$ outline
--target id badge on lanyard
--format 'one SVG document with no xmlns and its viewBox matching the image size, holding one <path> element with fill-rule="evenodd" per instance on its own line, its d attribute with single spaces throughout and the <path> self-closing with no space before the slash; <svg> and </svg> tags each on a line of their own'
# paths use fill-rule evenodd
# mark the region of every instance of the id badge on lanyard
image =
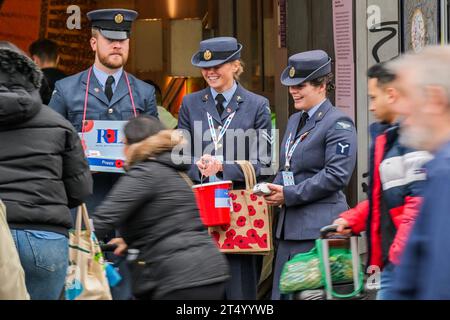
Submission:
<svg viewBox="0 0 450 320">
<path fill-rule="evenodd" d="M 282 174 L 283 179 L 283 183 L 284 187 L 294 186 L 295 184 L 295 182 L 293 172 L 289 171 L 283 171 Z"/>
<path fill-rule="evenodd" d="M 286 187 L 293 186 L 295 185 L 295 181 L 293 172 L 291 171 L 290 170 L 290 165 L 293 154 L 298 145 L 301 141 L 303 139 L 299 138 L 295 143 L 290 150 L 289 147 L 291 143 L 292 137 L 292 133 L 291 133 L 286 143 L 285 148 L 286 153 L 285 156 L 285 171 L 282 172 L 283 181 L 283 185 Z"/>
</svg>

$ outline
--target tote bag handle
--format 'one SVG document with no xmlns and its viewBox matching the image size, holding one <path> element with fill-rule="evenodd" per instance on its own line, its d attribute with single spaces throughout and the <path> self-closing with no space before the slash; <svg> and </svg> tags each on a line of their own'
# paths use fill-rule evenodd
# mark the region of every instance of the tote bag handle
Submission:
<svg viewBox="0 0 450 320">
<path fill-rule="evenodd" d="M 86 205 L 83 202 L 83 204 L 79 206 L 77 210 L 76 227 L 75 232 L 77 239 L 79 239 L 81 234 L 82 228 L 82 221 L 84 225 L 87 232 L 89 236 L 91 235 L 92 231 L 89 219 L 89 217 Z"/>
</svg>

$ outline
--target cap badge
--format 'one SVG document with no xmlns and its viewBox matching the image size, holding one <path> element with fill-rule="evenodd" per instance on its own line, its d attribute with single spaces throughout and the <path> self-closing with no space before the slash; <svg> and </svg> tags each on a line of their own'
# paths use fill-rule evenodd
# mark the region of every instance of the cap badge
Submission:
<svg viewBox="0 0 450 320">
<path fill-rule="evenodd" d="M 212 52 L 210 50 L 206 50 L 203 55 L 204 59 L 204 60 L 208 61 L 211 60 L 212 56 Z"/>
<path fill-rule="evenodd" d="M 294 78 L 296 73 L 296 69 L 293 67 L 292 66 L 289 72 L 289 76 L 292 78 Z"/>
<path fill-rule="evenodd" d="M 124 21 L 124 17 L 123 15 L 119 13 L 120 14 L 116 14 L 114 18 L 115 23 L 118 24 L 122 23 Z"/>
</svg>

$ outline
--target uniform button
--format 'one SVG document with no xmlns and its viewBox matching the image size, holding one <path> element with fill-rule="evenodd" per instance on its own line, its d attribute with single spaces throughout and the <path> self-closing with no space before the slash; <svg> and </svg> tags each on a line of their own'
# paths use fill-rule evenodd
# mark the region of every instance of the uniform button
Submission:
<svg viewBox="0 0 450 320">
<path fill-rule="evenodd" d="M 111 108 L 109 110 L 108 108 L 108 113 L 111 114 L 115 111 Z"/>
<path fill-rule="evenodd" d="M 221 130 L 222 130 L 222 126 L 219 126 L 218 129 Z"/>
</svg>

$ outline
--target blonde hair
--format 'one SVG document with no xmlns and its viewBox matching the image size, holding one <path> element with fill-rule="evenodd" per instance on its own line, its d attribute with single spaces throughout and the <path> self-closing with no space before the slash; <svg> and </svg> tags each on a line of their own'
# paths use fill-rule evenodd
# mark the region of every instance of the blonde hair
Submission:
<svg viewBox="0 0 450 320">
<path fill-rule="evenodd" d="M 99 34 L 99 30 L 95 28 L 91 28 L 91 36 L 97 39 Z"/>
<path fill-rule="evenodd" d="M 427 47 L 422 51 L 418 53 L 407 53 L 400 58 L 392 61 L 387 64 L 387 68 L 395 74 L 405 70 L 412 70 L 413 74 L 411 78 L 415 85 L 422 89 L 428 86 L 438 86 L 443 88 L 447 94 L 447 97 L 450 101 L 450 45 L 440 46 L 435 45 Z"/>
<path fill-rule="evenodd" d="M 241 74 L 242 75 L 244 71 L 245 63 L 241 60 L 236 60 L 231 62 L 232 63 L 236 63 L 238 64 L 238 68 L 237 72 L 234 73 L 234 79 L 237 81 L 241 80 L 240 79 Z"/>
</svg>

